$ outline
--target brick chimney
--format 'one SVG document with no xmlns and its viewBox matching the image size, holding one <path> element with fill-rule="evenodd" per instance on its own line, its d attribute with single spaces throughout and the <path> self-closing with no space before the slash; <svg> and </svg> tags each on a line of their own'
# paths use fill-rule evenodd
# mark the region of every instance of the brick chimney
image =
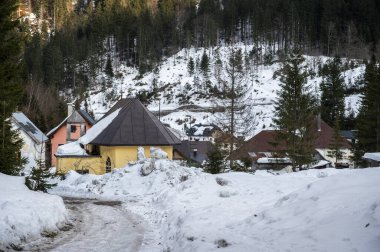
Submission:
<svg viewBox="0 0 380 252">
<path fill-rule="evenodd" d="M 72 103 L 67 103 L 67 107 L 68 115 L 69 117 L 74 111 L 74 106 L 73 108 L 74 104 Z"/>
</svg>

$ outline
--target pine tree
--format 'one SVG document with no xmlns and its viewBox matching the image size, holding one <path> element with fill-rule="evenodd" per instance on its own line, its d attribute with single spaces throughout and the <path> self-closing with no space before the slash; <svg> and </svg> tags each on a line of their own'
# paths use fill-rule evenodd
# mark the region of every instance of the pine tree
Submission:
<svg viewBox="0 0 380 252">
<path fill-rule="evenodd" d="M 205 51 L 204 51 L 202 56 L 200 64 L 200 68 L 205 78 L 209 77 L 208 76 L 209 70 L 209 59 Z"/>
<path fill-rule="evenodd" d="M 326 123 L 330 125 L 334 125 L 335 121 L 338 120 L 341 122 L 344 120 L 345 102 L 344 104 L 344 81 L 341 75 L 341 62 L 340 58 L 336 57 L 326 65 L 322 70 L 322 76 L 325 78 L 322 82 L 320 87 L 322 92 L 321 101 L 321 117 Z"/>
<path fill-rule="evenodd" d="M 22 140 L 18 137 L 18 132 L 12 129 L 10 118 L 22 94 L 22 89 L 20 75 L 21 41 L 22 43 L 21 35 L 18 30 L 19 24 L 18 20 L 12 19 L 12 15 L 15 14 L 16 8 L 16 1 L 12 0 L 4 0 L 0 5 L 0 91 L 0 120 L 1 124 L 0 143 L 0 172 L 12 175 L 17 175 L 26 160 L 21 158 L 19 153 L 22 146 Z"/>
<path fill-rule="evenodd" d="M 49 170 L 44 163 L 40 160 L 36 160 L 37 166 L 38 167 L 33 167 L 33 168 L 30 175 L 25 178 L 25 184 L 30 190 L 46 192 L 53 187 L 56 186 L 56 183 L 49 183 L 48 180 L 49 179 L 53 177 Z"/>
<path fill-rule="evenodd" d="M 277 141 L 286 144 L 286 149 L 285 153 L 292 161 L 293 170 L 295 171 L 303 166 L 311 163 L 313 159 L 314 145 L 314 141 L 315 137 L 313 131 L 313 126 L 315 107 L 315 101 L 308 89 L 307 82 L 307 71 L 303 65 L 304 59 L 299 51 L 295 51 L 287 57 L 285 64 L 279 72 L 281 84 L 280 83 L 281 90 L 277 92 L 278 99 L 275 105 L 275 117 L 274 122 L 278 130 L 277 137 Z"/>
<path fill-rule="evenodd" d="M 190 57 L 187 68 L 190 75 L 192 76 L 194 74 L 195 66 L 194 61 L 192 57 Z"/>
<path fill-rule="evenodd" d="M 208 152 L 207 153 L 207 161 L 204 166 L 205 173 L 206 172 L 213 174 L 217 174 L 223 172 L 224 168 L 224 155 L 219 145 L 214 145 L 212 149 Z"/>
<path fill-rule="evenodd" d="M 357 125 L 358 133 L 357 131 L 358 142 L 355 148 L 356 148 L 355 155 L 357 160 L 359 160 L 365 152 L 380 152 L 380 68 L 379 64 L 373 56 L 370 62 L 366 65 L 365 76 L 364 75 L 365 85 L 363 94 L 362 105 L 360 109 L 357 120 Z"/>
<path fill-rule="evenodd" d="M 344 139 L 341 137 L 340 132 L 340 122 L 338 118 L 335 119 L 334 128 L 334 133 L 331 140 L 329 147 L 330 151 L 328 151 L 328 156 L 332 158 L 335 158 L 335 168 L 337 164 L 339 160 L 340 160 L 343 158 L 343 154 L 342 147 Z"/>
<path fill-rule="evenodd" d="M 114 76 L 113 70 L 112 63 L 110 56 L 108 55 L 105 68 L 105 72 L 108 77 L 111 78 Z"/>
</svg>

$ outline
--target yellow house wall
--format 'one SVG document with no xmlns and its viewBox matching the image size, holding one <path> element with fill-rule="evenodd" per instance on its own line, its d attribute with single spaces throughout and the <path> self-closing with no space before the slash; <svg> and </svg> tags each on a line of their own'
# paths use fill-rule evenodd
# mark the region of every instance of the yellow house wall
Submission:
<svg viewBox="0 0 380 252">
<path fill-rule="evenodd" d="M 100 157 L 88 157 L 84 158 L 80 157 L 57 157 L 57 172 L 60 173 L 64 173 L 64 174 L 71 170 L 89 170 L 89 173 L 94 174 L 104 174 L 105 172 L 105 161 Z"/>
<path fill-rule="evenodd" d="M 137 161 L 137 152 L 138 146 L 100 146 L 100 153 L 101 157 L 88 157 L 84 158 L 76 157 L 57 157 L 57 171 L 62 173 L 66 173 L 70 170 L 75 170 L 88 169 L 90 174 L 105 174 L 106 161 L 109 156 L 111 161 L 111 165 L 112 169 L 117 168 L 121 168 L 127 165 L 131 161 Z M 157 146 L 168 154 L 168 159 L 173 160 L 173 146 Z M 150 158 L 150 146 L 144 146 L 144 151 L 145 157 Z"/>
<path fill-rule="evenodd" d="M 136 161 L 137 159 L 137 154 L 138 146 L 101 146 L 100 151 L 101 149 L 101 155 L 106 161 L 107 157 L 107 156 L 111 158 L 112 168 L 121 168 L 125 166 L 131 161 Z M 168 159 L 172 160 L 173 158 L 173 147 L 171 146 L 157 146 L 160 148 L 168 154 Z M 150 146 L 144 146 L 144 151 L 145 157 L 150 158 Z"/>
</svg>

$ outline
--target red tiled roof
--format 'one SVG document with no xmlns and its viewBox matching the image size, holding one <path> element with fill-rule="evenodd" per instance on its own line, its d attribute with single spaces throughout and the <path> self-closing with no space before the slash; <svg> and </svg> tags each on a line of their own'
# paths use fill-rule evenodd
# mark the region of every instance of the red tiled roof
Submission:
<svg viewBox="0 0 380 252">
<path fill-rule="evenodd" d="M 316 126 L 316 133 L 317 134 L 315 142 L 315 148 L 321 149 L 325 149 L 329 148 L 330 145 L 334 135 L 334 129 L 330 127 L 327 123 L 322 120 L 321 121 L 321 129 L 322 130 L 318 131 Z M 349 142 L 347 140 L 342 137 L 342 141 L 341 144 L 342 148 L 351 148 L 351 146 Z M 315 119 L 315 126 L 316 124 L 317 123 Z"/>
</svg>

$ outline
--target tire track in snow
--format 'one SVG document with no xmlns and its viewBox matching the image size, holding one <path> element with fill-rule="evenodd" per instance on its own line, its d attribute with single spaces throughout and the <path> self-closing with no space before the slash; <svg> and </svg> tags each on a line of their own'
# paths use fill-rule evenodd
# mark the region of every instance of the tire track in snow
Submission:
<svg viewBox="0 0 380 252">
<path fill-rule="evenodd" d="M 146 230 L 143 220 L 137 216 L 123 209 L 120 201 L 104 201 L 85 199 L 79 199 L 67 198 L 64 199 L 66 206 L 69 210 L 73 218 L 73 226 L 69 230 L 60 232 L 56 236 L 51 238 L 47 237 L 41 239 L 34 244 L 30 244 L 29 249 L 25 247 L 24 251 L 52 251 L 56 252 L 95 251 L 139 251 L 142 247 Z"/>
</svg>

